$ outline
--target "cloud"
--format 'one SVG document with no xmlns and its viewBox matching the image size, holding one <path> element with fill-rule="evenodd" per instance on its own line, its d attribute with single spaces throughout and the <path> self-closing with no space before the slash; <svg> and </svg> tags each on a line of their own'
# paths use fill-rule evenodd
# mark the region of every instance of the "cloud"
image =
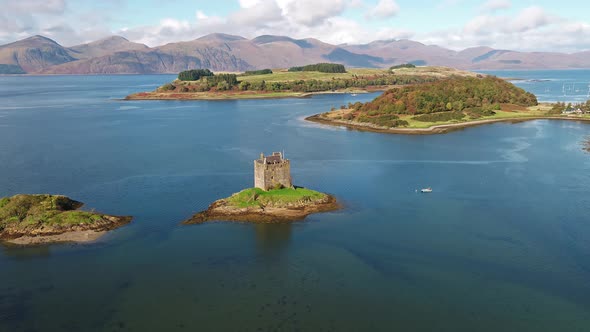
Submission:
<svg viewBox="0 0 590 332">
<path fill-rule="evenodd" d="M 343 12 L 347 4 L 344 0 L 287 0 L 279 1 L 279 5 L 284 9 L 286 17 L 290 20 L 308 27 L 313 26 L 317 26 L 323 23 L 328 19 L 337 16 Z"/>
<path fill-rule="evenodd" d="M 508 9 L 512 7 L 511 1 L 507 0 L 489 0 L 482 4 L 479 9 L 481 13 L 486 13 L 495 12 L 501 10 Z"/>
<path fill-rule="evenodd" d="M 376 6 L 367 13 L 367 17 L 373 18 L 384 19 L 390 18 L 398 14 L 400 8 L 398 4 L 393 0 L 379 0 Z"/>
<path fill-rule="evenodd" d="M 546 12 L 541 6 L 529 6 L 511 15 L 499 15 L 492 13 L 479 15 L 471 19 L 461 29 L 448 29 L 429 32 L 416 36 L 418 40 L 426 43 L 439 45 L 458 50 L 476 46 L 488 46 L 496 48 L 526 51 L 547 51 L 572 52 L 590 48 L 590 24 L 583 22 L 569 21 Z"/>
<path fill-rule="evenodd" d="M 511 23 L 509 29 L 513 32 L 522 32 L 534 29 L 545 26 L 558 21 L 559 19 L 551 15 L 547 14 L 543 8 L 536 6 L 531 6 L 533 7 L 528 7 L 521 11 L 518 15 Z"/>
<path fill-rule="evenodd" d="M 314 38 L 333 44 L 347 43 L 351 44 L 366 43 L 379 39 L 412 39 L 427 44 L 434 44 L 455 49 L 486 45 L 501 49 L 571 51 L 590 49 L 590 25 L 588 21 L 565 19 L 547 11 L 542 6 L 531 6 L 515 11 L 505 11 L 512 3 L 506 0 L 490 0 L 475 8 L 476 15 L 457 27 L 441 29 L 434 28 L 417 33 L 406 27 L 392 27 L 387 24 L 367 24 L 357 13 L 364 13 L 365 17 L 375 21 L 405 14 L 394 0 L 235 0 L 237 5 L 233 11 L 222 14 L 213 14 L 196 5 L 192 8 L 185 8 L 195 14 L 186 18 L 164 17 L 152 23 L 113 29 L 109 24 L 127 22 L 126 18 L 121 18 L 122 7 L 127 6 L 126 0 L 105 0 L 94 6 L 80 6 L 73 0 L 0 0 L 0 45 L 37 34 L 42 34 L 68 46 L 99 39 L 114 34 L 119 34 L 133 41 L 157 46 L 172 42 L 193 40 L 207 34 L 217 32 L 238 35 L 250 38 L 265 34 L 286 35 L 295 38 Z M 435 5 L 429 10 L 440 11 L 436 5 L 457 6 L 468 2 L 460 0 L 433 0 Z M 461 24 L 454 16 L 449 16 L 449 24 Z"/>
<path fill-rule="evenodd" d="M 229 21 L 240 26 L 260 27 L 267 26 L 273 22 L 281 21 L 283 17 L 282 11 L 274 1 L 270 1 L 266 3 L 259 2 L 255 3 L 250 0 L 243 9 L 230 15 Z M 242 3 L 245 0 L 241 0 Z"/>
</svg>

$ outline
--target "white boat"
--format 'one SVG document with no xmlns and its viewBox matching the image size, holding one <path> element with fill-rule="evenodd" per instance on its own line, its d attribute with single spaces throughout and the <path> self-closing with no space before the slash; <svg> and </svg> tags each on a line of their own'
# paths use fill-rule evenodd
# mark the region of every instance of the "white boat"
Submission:
<svg viewBox="0 0 590 332">
<path fill-rule="evenodd" d="M 432 193 L 433 189 L 432 191 L 432 188 L 428 187 L 429 188 L 425 188 L 421 189 L 421 193 Z"/>
<path fill-rule="evenodd" d="M 352 93 L 351 96 L 357 96 L 357 94 L 356 93 Z"/>
</svg>

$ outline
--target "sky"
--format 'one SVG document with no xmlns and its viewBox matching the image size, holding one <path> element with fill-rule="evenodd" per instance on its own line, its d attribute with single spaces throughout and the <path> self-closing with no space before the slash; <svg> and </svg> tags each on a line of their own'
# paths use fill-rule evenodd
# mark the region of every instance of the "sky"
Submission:
<svg viewBox="0 0 590 332">
<path fill-rule="evenodd" d="M 173 42 L 192 40 L 210 33 L 228 33 L 250 38 L 265 34 L 286 35 L 295 38 L 315 38 L 333 44 L 362 44 L 377 40 L 408 39 L 458 50 L 478 46 L 525 51 L 573 52 L 590 50 L 590 3 L 576 0 L 564 1 L 494 0 L 254 0 L 100 0 L 0 0 L 0 45 L 38 34 L 51 38 L 68 47 L 115 35 L 153 47 Z"/>
</svg>

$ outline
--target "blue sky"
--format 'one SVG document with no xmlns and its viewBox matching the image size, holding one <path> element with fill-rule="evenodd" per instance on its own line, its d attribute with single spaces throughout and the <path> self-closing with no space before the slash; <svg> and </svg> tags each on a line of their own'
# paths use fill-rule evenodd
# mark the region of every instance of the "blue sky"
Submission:
<svg viewBox="0 0 590 332">
<path fill-rule="evenodd" d="M 288 35 L 297 38 L 313 37 L 329 43 L 365 43 L 378 39 L 409 39 L 455 49 L 477 46 L 488 46 L 507 49 L 572 52 L 590 49 L 590 20 L 586 14 L 590 5 L 580 1 L 568 1 L 566 5 L 553 1 L 478 0 L 441 0 L 419 1 L 397 0 L 229 0 L 207 1 L 181 0 L 104 0 L 100 2 L 87 0 L 0 0 L 0 43 L 5 43 L 36 34 L 45 35 L 65 45 L 72 45 L 90 41 L 115 34 L 124 36 L 131 40 L 153 46 L 184 40 L 192 40 L 208 33 L 221 32 L 240 35 L 251 38 L 261 34 Z"/>
</svg>

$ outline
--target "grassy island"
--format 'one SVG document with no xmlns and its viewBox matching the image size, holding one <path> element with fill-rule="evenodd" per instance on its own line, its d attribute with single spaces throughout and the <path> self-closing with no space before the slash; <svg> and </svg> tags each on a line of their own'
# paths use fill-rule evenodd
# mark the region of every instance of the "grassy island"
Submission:
<svg viewBox="0 0 590 332">
<path fill-rule="evenodd" d="M 32 244 L 56 242 L 83 242 L 95 240 L 107 231 L 131 222 L 131 217 L 112 216 L 93 212 L 77 211 L 84 204 L 61 195 L 21 195 L 0 198 L 0 240 L 17 244 Z"/>
<path fill-rule="evenodd" d="M 184 223 L 189 224 L 196 224 L 214 220 L 229 221 L 257 222 L 262 223 L 283 222 L 300 220 L 313 213 L 332 211 L 338 209 L 339 205 L 333 196 L 308 189 L 299 187 L 293 188 L 284 188 L 265 191 L 258 188 L 251 188 L 240 191 L 227 198 L 219 200 L 210 205 L 208 209 L 196 214 Z"/>
<path fill-rule="evenodd" d="M 491 76 L 480 75 L 475 77 L 451 77 L 432 82 L 390 89 L 369 103 L 358 103 L 346 105 L 328 112 L 308 117 L 307 120 L 325 124 L 340 126 L 363 130 L 390 133 L 413 134 L 436 134 L 471 126 L 504 121 L 522 121 L 538 119 L 590 120 L 588 115 L 565 116 L 560 105 L 543 104 L 539 105 L 535 96 L 504 80 Z"/>
<path fill-rule="evenodd" d="M 127 100 L 210 100 L 243 99 L 295 98 L 307 97 L 314 94 L 329 93 L 358 93 L 378 91 L 384 91 L 396 86 L 419 84 L 431 82 L 452 76 L 474 76 L 478 74 L 442 67 L 423 67 L 387 69 L 371 69 L 363 68 L 345 69 L 343 65 L 323 64 L 285 69 L 270 69 L 240 73 L 219 73 L 215 74 L 207 70 L 193 70 L 180 73 L 178 79 L 162 86 L 151 92 L 140 92 L 126 97 Z"/>
</svg>

